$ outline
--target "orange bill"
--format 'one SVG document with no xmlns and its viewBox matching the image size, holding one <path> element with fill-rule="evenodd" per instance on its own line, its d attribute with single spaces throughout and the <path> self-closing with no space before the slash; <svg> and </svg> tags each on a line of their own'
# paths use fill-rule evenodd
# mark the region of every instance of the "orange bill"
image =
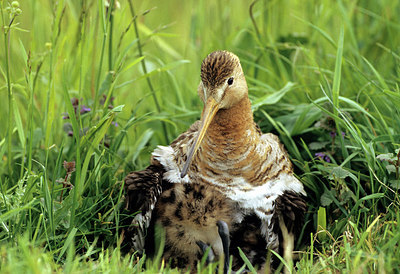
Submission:
<svg viewBox="0 0 400 274">
<path fill-rule="evenodd" d="M 181 172 L 181 178 L 185 177 L 194 155 L 198 149 L 211 122 L 220 107 L 219 103 L 211 96 L 206 101 L 203 113 L 201 120 L 201 126 L 194 142 L 191 148 L 190 148 L 188 156 L 186 161 Z"/>
</svg>

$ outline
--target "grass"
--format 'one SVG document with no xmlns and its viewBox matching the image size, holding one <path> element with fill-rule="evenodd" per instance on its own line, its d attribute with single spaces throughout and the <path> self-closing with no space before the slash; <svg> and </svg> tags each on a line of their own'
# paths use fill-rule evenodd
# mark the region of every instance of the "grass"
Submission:
<svg viewBox="0 0 400 274">
<path fill-rule="evenodd" d="M 301 239 L 298 243 L 300 259 L 294 267 L 301 273 L 336 272 L 392 272 L 400 268 L 399 190 L 400 186 L 400 117 L 399 16 L 400 4 L 395 1 L 238 1 L 139 1 L 109 1 L 108 7 L 102 0 L 58 1 L 0 1 L 1 13 L 0 92 L 0 140 L 0 273 L 35 272 L 176 272 L 158 258 L 137 260 L 122 253 L 118 231 L 125 218 L 121 188 L 124 174 L 147 166 L 151 151 L 159 144 L 169 143 L 199 117 L 201 106 L 196 94 L 201 60 L 212 50 L 225 49 L 235 52 L 241 59 L 248 83 L 256 121 L 263 131 L 277 133 L 289 152 L 299 177 L 306 187 L 309 206 Z M 216 266 L 200 267 L 199 271 L 208 272 Z"/>
</svg>

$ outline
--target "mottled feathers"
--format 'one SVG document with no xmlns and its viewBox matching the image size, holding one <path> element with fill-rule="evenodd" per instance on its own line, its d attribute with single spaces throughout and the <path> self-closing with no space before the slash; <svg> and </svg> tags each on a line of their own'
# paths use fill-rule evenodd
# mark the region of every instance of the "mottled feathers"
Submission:
<svg viewBox="0 0 400 274">
<path fill-rule="evenodd" d="M 235 67 L 240 66 L 236 56 L 229 52 L 225 51 L 215 51 L 210 54 L 203 60 L 201 68 L 201 77 L 202 83 L 206 86 L 213 88 L 220 86 L 225 80 L 226 82 L 227 77 L 231 76 Z"/>
<path fill-rule="evenodd" d="M 126 237 L 131 239 L 131 244 L 135 251 L 143 253 L 145 246 L 145 241 L 147 234 L 147 230 L 150 224 L 153 211 L 160 195 L 162 192 L 162 180 L 163 170 L 162 166 L 155 165 L 151 165 L 144 170 L 130 173 L 125 178 L 126 207 L 125 208 L 129 214 L 137 213 L 133 218 L 125 234 Z"/>
</svg>

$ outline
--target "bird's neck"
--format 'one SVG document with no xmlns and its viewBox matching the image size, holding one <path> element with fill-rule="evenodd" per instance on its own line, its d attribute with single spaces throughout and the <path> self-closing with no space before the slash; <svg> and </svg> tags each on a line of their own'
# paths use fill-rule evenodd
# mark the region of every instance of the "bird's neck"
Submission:
<svg viewBox="0 0 400 274">
<path fill-rule="evenodd" d="M 251 185 L 250 176 L 254 177 L 254 169 L 250 163 L 261 163 L 263 156 L 257 153 L 257 146 L 260 141 L 260 133 L 254 123 L 249 99 L 246 97 L 240 102 L 229 109 L 219 111 L 214 118 L 207 131 L 192 164 L 198 172 L 192 172 L 193 176 L 198 178 L 203 181 L 221 186 L 229 186 L 234 183 L 233 177 L 243 178 L 243 182 L 249 182 Z"/>
<path fill-rule="evenodd" d="M 210 157 L 216 161 L 223 162 L 227 160 L 232 160 L 238 158 L 250 147 L 254 145 L 254 142 L 257 142 L 259 135 L 253 121 L 253 115 L 251 109 L 251 104 L 249 99 L 247 96 L 234 106 L 228 109 L 223 109 L 219 110 L 210 125 L 207 131 L 201 146 L 203 148 L 201 153 L 207 153 L 209 157 L 200 157 L 209 162 Z"/>
<path fill-rule="evenodd" d="M 282 168 L 277 168 L 281 158 L 285 159 L 285 155 L 278 155 L 279 149 L 272 149 L 271 143 L 276 142 L 274 137 L 261 135 L 254 122 L 249 99 L 246 97 L 240 103 L 229 109 L 219 111 L 214 118 L 208 129 L 192 163 L 193 171 L 191 175 L 194 179 L 223 188 L 227 187 L 232 188 L 246 189 L 250 186 L 257 186 L 262 185 L 269 177 L 266 175 L 276 176 Z M 290 161 L 287 169 L 291 171 Z M 274 146 L 279 146 L 277 142 Z"/>
<path fill-rule="evenodd" d="M 242 134 L 248 130 L 254 129 L 253 117 L 250 100 L 246 95 L 240 102 L 228 109 L 223 109 L 219 110 L 210 125 L 207 131 L 207 135 L 210 137 L 227 136 L 237 136 Z"/>
</svg>

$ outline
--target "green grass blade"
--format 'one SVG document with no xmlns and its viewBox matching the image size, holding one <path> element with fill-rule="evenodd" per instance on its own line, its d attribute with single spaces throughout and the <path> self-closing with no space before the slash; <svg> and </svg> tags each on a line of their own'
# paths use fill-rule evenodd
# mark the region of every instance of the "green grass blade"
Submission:
<svg viewBox="0 0 400 274">
<path fill-rule="evenodd" d="M 244 253 L 240 248 L 239 246 L 238 248 L 241 259 L 245 262 L 245 264 L 250 272 L 254 274 L 258 273 L 257 272 L 256 270 L 249 260 Z"/>
<path fill-rule="evenodd" d="M 317 234 L 318 232 L 318 237 L 322 242 L 325 238 L 326 240 L 326 211 L 324 207 L 319 207 L 318 212 L 317 223 L 318 221 L 318 227 Z"/>
<path fill-rule="evenodd" d="M 73 247 L 74 243 L 75 235 L 77 231 L 77 228 L 73 228 L 69 233 L 60 252 L 57 259 L 57 262 L 59 262 L 67 250 L 72 244 Z"/>
</svg>

